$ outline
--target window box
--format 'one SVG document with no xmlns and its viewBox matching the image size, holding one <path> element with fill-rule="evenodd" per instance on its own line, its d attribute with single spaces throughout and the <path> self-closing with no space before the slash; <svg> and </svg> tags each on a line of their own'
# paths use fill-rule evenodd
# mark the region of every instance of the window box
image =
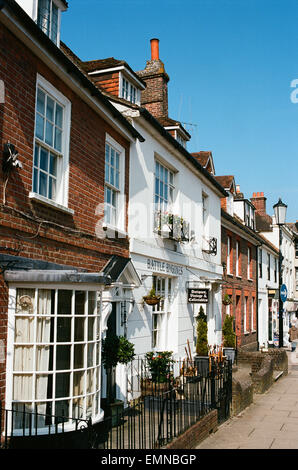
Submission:
<svg viewBox="0 0 298 470">
<path fill-rule="evenodd" d="M 154 231 L 159 234 L 163 238 L 167 238 L 178 241 L 189 241 L 189 223 L 179 216 L 171 214 L 166 212 L 156 211 L 154 215 Z"/>
</svg>

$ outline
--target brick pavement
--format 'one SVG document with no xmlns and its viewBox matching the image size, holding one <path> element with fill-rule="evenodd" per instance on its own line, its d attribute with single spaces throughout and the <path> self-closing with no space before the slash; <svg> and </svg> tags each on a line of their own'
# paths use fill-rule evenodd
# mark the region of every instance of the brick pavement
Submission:
<svg viewBox="0 0 298 470">
<path fill-rule="evenodd" d="M 254 395 L 254 403 L 237 416 L 234 417 L 219 427 L 217 432 L 211 435 L 197 446 L 196 449 L 298 449 L 298 351 L 296 352 L 288 352 L 289 368 L 289 372 L 287 376 L 283 376 L 277 380 L 267 392 L 261 395 Z"/>
</svg>

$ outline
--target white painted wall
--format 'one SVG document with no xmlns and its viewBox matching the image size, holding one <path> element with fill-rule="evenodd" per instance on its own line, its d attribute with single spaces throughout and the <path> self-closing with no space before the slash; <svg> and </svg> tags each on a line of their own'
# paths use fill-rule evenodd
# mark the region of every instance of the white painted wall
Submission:
<svg viewBox="0 0 298 470">
<path fill-rule="evenodd" d="M 139 356 L 151 350 L 152 308 L 143 303 L 143 297 L 152 287 L 152 275 L 160 274 L 158 270 L 148 269 L 147 260 L 152 259 L 161 261 L 180 268 L 180 273 L 172 275 L 172 283 L 174 287 L 173 300 L 170 311 L 165 313 L 162 349 L 173 351 L 175 358 L 186 357 L 185 348 L 189 339 L 193 353 L 195 350 L 194 339 L 194 317 L 198 314 L 200 304 L 187 304 L 187 282 L 200 282 L 196 287 L 205 287 L 210 289 L 208 311 L 208 340 L 210 344 L 221 344 L 221 292 L 216 281 L 222 277 L 221 252 L 220 197 L 208 182 L 203 180 L 202 175 L 196 173 L 194 167 L 188 165 L 186 159 L 167 144 L 143 118 L 135 118 L 132 123 L 145 139 L 143 143 L 132 144 L 130 154 L 130 189 L 128 234 L 130 239 L 130 247 L 131 257 L 140 277 L 143 277 L 143 285 L 134 292 L 136 302 L 135 307 L 128 320 L 128 337 L 135 345 L 135 351 Z M 190 222 L 190 230 L 193 240 L 189 243 L 179 243 L 163 239 L 153 231 L 154 225 L 153 215 L 154 211 L 155 157 L 175 173 L 174 183 L 175 187 L 174 196 L 173 213 L 181 216 Z M 205 236 L 217 237 L 217 255 L 213 256 L 202 251 L 206 244 Z M 206 227 L 203 228 L 202 194 L 207 195 L 207 207 L 208 215 Z M 205 279 L 209 279 L 213 282 L 206 282 Z M 123 107 L 117 107 L 123 111 Z"/>
</svg>

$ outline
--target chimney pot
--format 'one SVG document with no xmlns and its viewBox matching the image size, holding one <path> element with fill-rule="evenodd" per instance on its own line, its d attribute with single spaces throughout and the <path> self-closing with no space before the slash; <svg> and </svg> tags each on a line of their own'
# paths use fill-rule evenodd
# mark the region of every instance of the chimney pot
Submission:
<svg viewBox="0 0 298 470">
<path fill-rule="evenodd" d="M 159 60 L 159 39 L 155 38 L 154 38 L 150 40 L 151 46 L 151 60 Z"/>
<path fill-rule="evenodd" d="M 239 193 L 240 193 L 240 185 L 236 185 L 236 192 Z"/>
<path fill-rule="evenodd" d="M 256 197 L 256 193 L 254 191 L 253 196 L 254 199 Z"/>
<path fill-rule="evenodd" d="M 261 197 L 264 197 L 264 192 L 262 192 L 260 193 Z"/>
</svg>

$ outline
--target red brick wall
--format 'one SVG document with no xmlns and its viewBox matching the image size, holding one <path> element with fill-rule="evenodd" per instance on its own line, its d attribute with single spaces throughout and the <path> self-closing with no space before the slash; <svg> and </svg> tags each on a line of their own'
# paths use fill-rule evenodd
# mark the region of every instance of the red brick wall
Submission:
<svg viewBox="0 0 298 470">
<path fill-rule="evenodd" d="M 144 76 L 141 77 L 146 83 L 146 89 L 142 93 L 141 100 L 141 104 L 155 117 L 168 117 L 168 94 L 167 83 L 163 75 L 160 75 L 148 78 Z"/>
<path fill-rule="evenodd" d="M 222 241 L 221 250 L 222 262 L 227 262 L 227 237 L 230 236 L 231 244 L 231 274 L 224 273 L 227 283 L 223 285 L 222 295 L 229 294 L 232 298 L 232 303 L 230 306 L 230 314 L 234 316 L 236 337 L 237 337 L 237 347 L 247 347 L 255 348 L 257 344 L 256 327 L 256 295 L 257 291 L 256 278 L 256 247 L 250 244 L 246 239 L 239 236 L 222 226 Z M 236 241 L 238 240 L 240 244 L 239 276 L 236 276 Z M 249 245 L 251 248 L 251 262 L 250 266 L 251 280 L 247 277 L 248 265 L 247 249 Z M 244 333 L 244 307 L 245 297 L 247 297 L 247 322 L 246 322 L 248 333 Z M 251 315 L 252 299 L 254 299 L 254 323 L 252 327 L 251 323 Z M 223 321 L 227 311 L 227 307 L 223 305 Z"/>
<path fill-rule="evenodd" d="M 95 231 L 99 218 L 95 211 L 99 204 L 104 202 L 104 188 L 105 137 L 106 131 L 125 148 L 125 184 L 126 204 L 128 204 L 129 184 L 129 142 L 123 138 L 88 106 L 16 38 L 0 23 L 0 78 L 5 83 L 5 103 L 0 105 L 0 156 L 5 142 L 9 141 L 16 146 L 23 168 L 15 171 L 10 176 L 6 189 L 6 206 L 3 205 L 3 185 L 2 160 L 0 164 L 0 254 L 10 254 L 83 268 L 92 271 L 100 271 L 113 253 L 128 257 L 128 239 L 103 239 L 96 236 Z M 69 168 L 69 208 L 74 210 L 74 215 L 69 215 L 30 200 L 28 195 L 32 188 L 32 168 L 35 110 L 36 76 L 38 72 L 72 102 Z M 8 290 L 0 274 L 0 339 L 6 342 L 7 330 L 7 318 Z M 5 391 L 5 363 L 0 363 L 0 399 L 3 399 Z"/>
</svg>

